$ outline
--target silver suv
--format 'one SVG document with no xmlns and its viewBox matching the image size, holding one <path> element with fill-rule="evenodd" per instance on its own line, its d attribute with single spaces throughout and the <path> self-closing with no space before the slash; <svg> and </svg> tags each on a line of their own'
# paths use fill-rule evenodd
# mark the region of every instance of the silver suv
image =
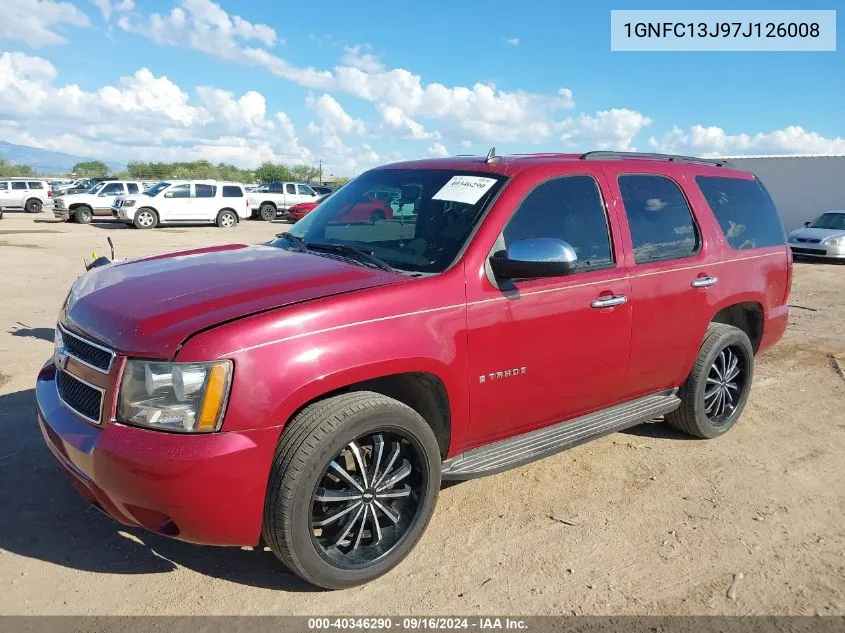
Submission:
<svg viewBox="0 0 845 633">
<path fill-rule="evenodd" d="M 53 210 L 55 217 L 66 220 L 72 219 L 79 223 L 84 224 L 90 223 L 94 216 L 112 216 L 111 207 L 118 196 L 138 194 L 145 189 L 140 181 L 104 180 L 97 183 L 87 191 L 82 193 L 70 193 L 56 198 Z"/>
<path fill-rule="evenodd" d="M 40 213 L 45 206 L 52 205 L 52 197 L 53 193 L 46 180 L 35 178 L 2 178 L 0 182 L 0 209 L 9 208 L 23 209 L 30 213 Z"/>
</svg>

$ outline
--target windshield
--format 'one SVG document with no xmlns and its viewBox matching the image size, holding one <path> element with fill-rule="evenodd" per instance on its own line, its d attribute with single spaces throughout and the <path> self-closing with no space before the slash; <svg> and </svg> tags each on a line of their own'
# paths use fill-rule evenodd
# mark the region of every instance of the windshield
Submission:
<svg viewBox="0 0 845 633">
<path fill-rule="evenodd" d="M 808 226 L 811 228 L 815 228 L 839 230 L 845 230 L 845 213 L 824 213 Z"/>
<path fill-rule="evenodd" d="M 97 183 L 92 185 L 88 191 L 88 193 L 95 194 L 99 192 L 99 190 L 105 186 L 105 182 L 99 182 Z"/>
<path fill-rule="evenodd" d="M 505 177 L 493 174 L 439 169 L 376 169 L 363 174 L 325 199 L 315 209 L 290 229 L 290 235 L 300 239 L 306 248 L 311 244 L 330 244 L 346 246 L 366 251 L 399 271 L 418 273 L 439 273 L 446 269 L 456 257 L 480 218 L 485 207 L 502 186 Z M 290 248 L 292 240 L 281 238 L 271 243 L 276 246 Z"/>
<path fill-rule="evenodd" d="M 143 193 L 151 197 L 154 197 L 163 190 L 170 186 L 170 182 L 159 182 L 145 190 Z"/>
</svg>

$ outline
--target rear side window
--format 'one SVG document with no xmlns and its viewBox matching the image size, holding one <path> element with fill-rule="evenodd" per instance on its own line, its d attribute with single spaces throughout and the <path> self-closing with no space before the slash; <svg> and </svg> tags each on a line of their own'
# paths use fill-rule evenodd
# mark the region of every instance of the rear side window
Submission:
<svg viewBox="0 0 845 633">
<path fill-rule="evenodd" d="M 17 181 L 13 181 L 11 184 L 11 188 L 14 190 L 23 190 L 27 189 L 27 186 L 25 182 Z"/>
<path fill-rule="evenodd" d="M 576 251 L 579 267 L 592 268 L 611 265 L 613 260 L 604 206 L 596 182 L 590 175 L 576 175 L 556 178 L 542 183 L 528 194 L 504 229 L 504 238 L 506 247 L 518 240 L 549 237 L 567 241 Z"/>
<path fill-rule="evenodd" d="M 620 176 L 618 181 L 627 217 L 634 249 L 636 263 L 643 263 L 688 257 L 699 251 L 699 233 L 686 200 L 679 186 L 672 180 L 664 176 L 648 174 Z"/>
<path fill-rule="evenodd" d="M 281 193 L 283 192 L 282 188 L 282 184 L 277 182 L 273 182 L 269 187 L 267 191 L 271 193 Z"/>
<path fill-rule="evenodd" d="M 139 188 L 137 184 L 135 183 L 127 183 L 127 189 L 129 194 L 135 194 L 139 193 Z"/>
<path fill-rule="evenodd" d="M 228 186 L 224 185 L 222 188 L 222 197 L 228 198 L 237 197 L 243 197 L 243 191 L 241 187 L 235 186 Z"/>
<path fill-rule="evenodd" d="M 33 181 L 35 182 L 28 182 L 29 188 L 32 189 L 43 189 L 44 187 L 42 183 L 37 181 Z"/>
<path fill-rule="evenodd" d="M 296 194 L 296 189 L 295 185 L 291 183 L 287 183 L 285 186 L 286 194 Z"/>
<path fill-rule="evenodd" d="M 696 181 L 715 216 L 731 247 L 738 250 L 759 248 L 785 244 L 785 234 L 779 214 L 769 194 L 757 179 L 747 180 L 723 177 L 696 176 Z"/>
<path fill-rule="evenodd" d="M 195 184 L 195 198 L 211 198 L 215 196 L 216 190 L 216 186 L 204 184 Z"/>
</svg>

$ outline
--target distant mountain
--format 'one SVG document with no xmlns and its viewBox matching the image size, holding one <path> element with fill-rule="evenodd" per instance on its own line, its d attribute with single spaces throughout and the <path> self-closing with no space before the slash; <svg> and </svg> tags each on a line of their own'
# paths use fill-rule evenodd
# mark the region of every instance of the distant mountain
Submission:
<svg viewBox="0 0 845 633">
<path fill-rule="evenodd" d="M 11 163 L 28 165 L 40 173 L 67 173 L 74 164 L 97 159 L 28 146 L 9 143 L 4 141 L 0 141 L 0 158 L 8 159 Z M 104 161 L 113 172 L 124 170 L 127 166 L 118 162 Z"/>
</svg>

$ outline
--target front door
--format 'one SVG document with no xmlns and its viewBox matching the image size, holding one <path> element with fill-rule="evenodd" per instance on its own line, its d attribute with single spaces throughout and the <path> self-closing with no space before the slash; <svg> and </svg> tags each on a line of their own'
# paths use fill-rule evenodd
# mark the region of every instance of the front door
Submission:
<svg viewBox="0 0 845 633">
<path fill-rule="evenodd" d="M 626 379 L 631 329 L 630 282 L 624 266 L 617 258 L 618 240 L 612 234 L 599 182 L 591 173 L 557 176 L 532 189 L 518 206 L 492 251 L 498 251 L 517 241 L 538 238 L 556 238 L 568 242 L 578 254 L 578 268 L 566 276 L 517 281 L 510 285 L 501 282 L 498 289 L 484 277 L 478 288 L 468 287 L 468 330 L 471 418 L 467 449 L 582 415 L 618 403 L 620 386 Z"/>
<path fill-rule="evenodd" d="M 97 196 L 94 211 L 95 215 L 111 215 L 111 207 L 118 195 L 123 195 L 125 192 L 123 183 L 115 182 L 107 184 L 102 188 Z"/>
<path fill-rule="evenodd" d="M 8 181 L 0 182 L 0 208 L 11 205 L 11 195 L 10 184 Z"/>
<path fill-rule="evenodd" d="M 191 185 L 187 184 L 178 184 L 170 187 L 162 194 L 163 198 L 160 204 L 159 213 L 161 221 L 188 221 L 192 219 L 190 209 L 192 200 Z"/>
</svg>

